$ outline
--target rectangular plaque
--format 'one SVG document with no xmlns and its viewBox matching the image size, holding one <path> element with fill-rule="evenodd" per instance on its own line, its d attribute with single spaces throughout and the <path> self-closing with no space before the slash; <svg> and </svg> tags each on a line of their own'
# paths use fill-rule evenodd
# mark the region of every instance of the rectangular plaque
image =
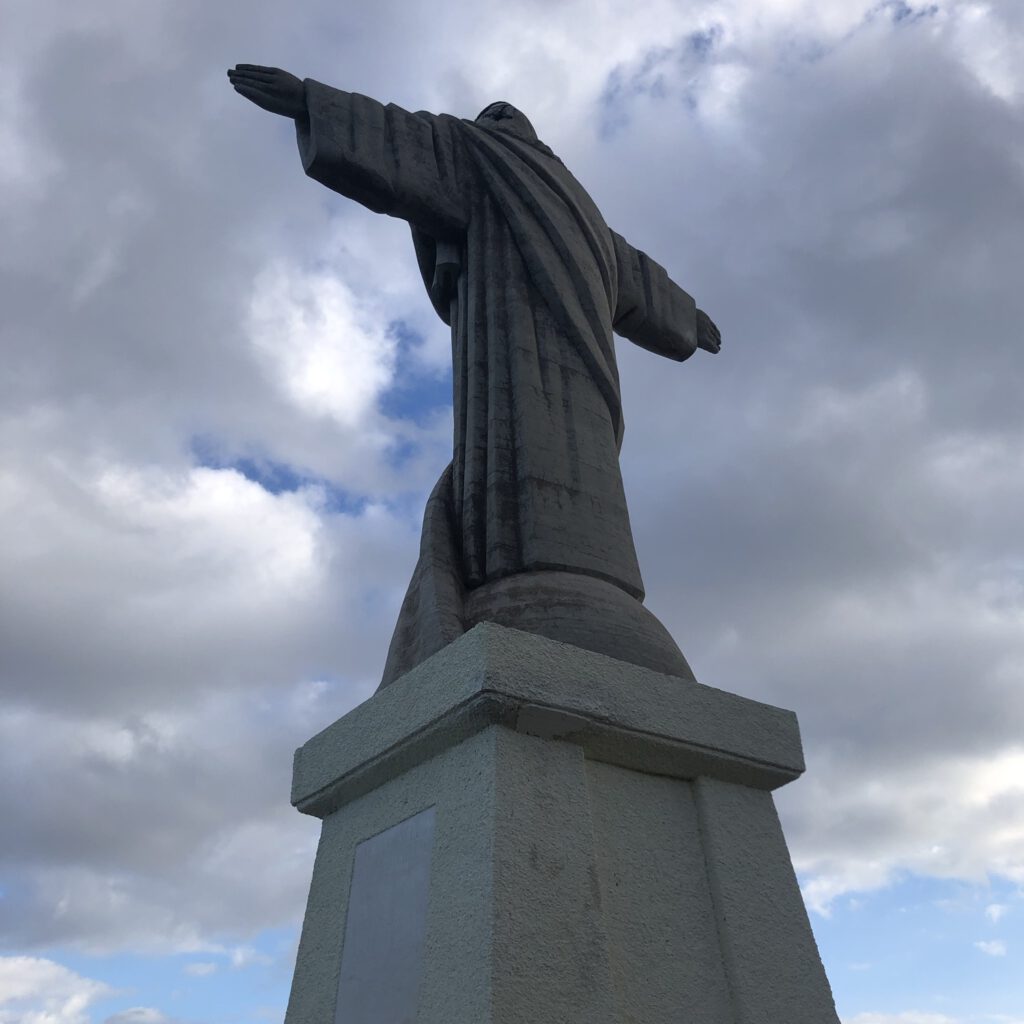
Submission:
<svg viewBox="0 0 1024 1024">
<path fill-rule="evenodd" d="M 415 1024 L 426 924 L 435 815 L 435 807 L 431 807 L 358 844 L 355 852 L 345 927 L 335 1024 Z"/>
</svg>

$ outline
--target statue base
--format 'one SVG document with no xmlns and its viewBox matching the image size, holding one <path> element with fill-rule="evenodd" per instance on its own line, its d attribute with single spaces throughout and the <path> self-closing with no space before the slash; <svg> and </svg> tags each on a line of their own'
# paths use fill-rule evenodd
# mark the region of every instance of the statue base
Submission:
<svg viewBox="0 0 1024 1024">
<path fill-rule="evenodd" d="M 692 670 L 668 630 L 650 610 L 615 584 L 576 572 L 539 571 L 508 576 L 466 592 L 462 616 L 467 630 L 480 623 L 493 623 L 544 637 L 666 674 L 694 680 Z"/>
<path fill-rule="evenodd" d="M 296 752 L 292 800 L 299 810 L 324 819 L 285 1024 L 676 1024 L 839 1024 L 770 793 L 804 771 L 797 722 L 793 713 L 531 634 L 483 622 L 306 743 Z"/>
</svg>

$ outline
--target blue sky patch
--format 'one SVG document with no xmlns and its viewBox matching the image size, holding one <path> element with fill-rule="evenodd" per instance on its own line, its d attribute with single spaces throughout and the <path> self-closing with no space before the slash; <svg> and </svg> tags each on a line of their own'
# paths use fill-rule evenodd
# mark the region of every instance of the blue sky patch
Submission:
<svg viewBox="0 0 1024 1024">
<path fill-rule="evenodd" d="M 680 66 L 684 69 L 679 82 L 684 86 L 680 97 L 686 109 L 692 112 L 697 108 L 696 92 L 692 84 L 700 73 L 700 66 L 711 62 L 715 50 L 723 35 L 721 26 L 713 25 L 709 28 L 689 33 L 672 47 L 656 47 L 649 50 L 639 63 L 628 69 L 621 65 L 612 70 L 608 76 L 599 101 L 601 116 L 600 134 L 602 138 L 610 138 L 629 121 L 627 110 L 629 102 L 641 96 L 663 100 L 669 96 L 669 79 L 677 74 L 675 66 Z"/>
<path fill-rule="evenodd" d="M 282 1020 L 290 988 L 297 928 L 270 929 L 240 943 L 248 952 L 239 965 L 233 964 L 230 951 L 171 955 L 120 954 L 108 956 L 92 956 L 65 950 L 48 950 L 38 954 L 62 964 L 82 976 L 106 983 L 117 991 L 115 995 L 97 1001 L 91 1009 L 95 1022 L 139 1006 L 158 1010 L 174 1021 L 217 1022 L 221 1024 L 265 1024 L 269 1020 Z"/>
<path fill-rule="evenodd" d="M 710 28 L 691 33 L 685 40 L 685 46 L 691 54 L 702 60 L 707 59 L 722 36 L 722 28 L 716 25 Z"/>
<path fill-rule="evenodd" d="M 896 25 L 913 23 L 922 19 L 932 17 L 939 13 L 939 6 L 935 4 L 916 6 L 904 0 L 882 0 L 876 5 L 867 11 L 864 16 L 862 24 L 867 24 L 879 17 L 888 17 L 892 24 Z"/>
<path fill-rule="evenodd" d="M 907 875 L 895 884 L 877 892 L 847 895 L 837 900 L 830 918 L 812 915 L 812 924 L 842 1020 L 864 1013 L 916 1011 L 972 1020 L 1007 1012 L 1019 995 L 1020 952 L 1024 947 L 1024 901 L 1014 884 L 996 879 L 985 885 Z"/>
<path fill-rule="evenodd" d="M 356 515 L 362 512 L 368 502 L 369 498 L 348 491 L 324 477 L 261 455 L 231 455 L 214 439 L 207 436 L 195 436 L 190 443 L 190 449 L 195 463 L 206 468 L 234 470 L 272 494 L 292 493 L 307 487 L 318 487 L 324 495 L 326 511 L 337 514 Z"/>
<path fill-rule="evenodd" d="M 392 385 L 379 397 L 379 407 L 382 413 L 392 419 L 409 421 L 422 426 L 441 409 L 451 405 L 452 399 L 451 371 L 439 372 L 423 366 L 415 351 L 423 345 L 423 337 L 402 320 L 395 320 L 389 326 L 389 334 L 397 340 L 396 371 Z"/>
</svg>

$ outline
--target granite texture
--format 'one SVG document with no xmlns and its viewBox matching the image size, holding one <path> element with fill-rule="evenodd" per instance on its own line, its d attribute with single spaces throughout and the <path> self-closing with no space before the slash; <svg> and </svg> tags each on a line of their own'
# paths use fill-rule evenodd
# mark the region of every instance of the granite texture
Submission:
<svg viewBox="0 0 1024 1024">
<path fill-rule="evenodd" d="M 685 778 L 706 774 L 758 788 L 773 789 L 797 777 L 804 768 L 797 721 L 793 713 L 677 677 L 659 673 L 542 637 L 484 622 L 304 744 L 295 754 L 292 801 L 301 811 L 323 817 L 371 788 L 494 723 L 546 738 L 559 738 L 581 746 L 590 758 L 654 774 Z"/>
<path fill-rule="evenodd" d="M 772 1024 L 839 1024 L 769 790 L 798 776 L 803 767 L 795 716 L 785 711 L 540 637 L 487 623 L 478 626 L 305 744 L 296 754 L 293 802 L 324 820 L 286 1024 L 334 1022 L 353 865 L 359 844 L 432 807 L 435 821 L 428 906 L 415 1024 Z M 356 984 L 379 985 L 392 965 L 382 963 Z M 409 926 L 389 903 L 387 912 L 400 932 Z"/>
<path fill-rule="evenodd" d="M 389 685 L 480 621 L 495 621 L 686 678 L 693 676 L 677 645 L 642 603 L 644 595 L 619 464 L 623 417 L 613 332 L 663 357 L 682 362 L 699 349 L 719 351 L 720 331 L 662 266 L 610 228 L 589 194 L 518 109 L 503 101 L 488 105 L 474 120 L 409 110 L 271 68 L 241 64 L 228 74 L 236 91 L 265 109 L 294 119 L 302 167 L 313 180 L 371 210 L 407 220 L 426 292 L 437 314 L 451 329 L 453 361 L 454 457 L 437 482 L 424 513 L 420 552 L 387 655 L 381 685 Z"/>
</svg>

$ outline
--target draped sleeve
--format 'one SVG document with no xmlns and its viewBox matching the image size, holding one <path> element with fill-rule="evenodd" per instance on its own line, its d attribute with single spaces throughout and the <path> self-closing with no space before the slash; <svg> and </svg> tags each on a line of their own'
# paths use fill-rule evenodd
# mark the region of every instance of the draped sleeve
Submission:
<svg viewBox="0 0 1024 1024">
<path fill-rule="evenodd" d="M 461 157 L 456 118 L 423 112 L 411 113 L 393 104 L 384 105 L 368 97 L 339 90 L 307 78 L 305 85 L 308 119 L 296 121 L 298 147 L 306 174 L 331 189 L 356 201 L 373 211 L 401 218 L 437 237 L 455 236 L 464 231 L 468 218 L 468 184 Z"/>
<path fill-rule="evenodd" d="M 663 267 L 641 251 L 634 248 L 620 235 L 613 231 L 612 236 L 615 248 L 618 282 L 617 302 L 613 322 L 614 331 L 626 339 L 654 353 L 680 361 L 687 359 L 697 349 L 696 308 L 694 299 L 671 280 Z"/>
</svg>

